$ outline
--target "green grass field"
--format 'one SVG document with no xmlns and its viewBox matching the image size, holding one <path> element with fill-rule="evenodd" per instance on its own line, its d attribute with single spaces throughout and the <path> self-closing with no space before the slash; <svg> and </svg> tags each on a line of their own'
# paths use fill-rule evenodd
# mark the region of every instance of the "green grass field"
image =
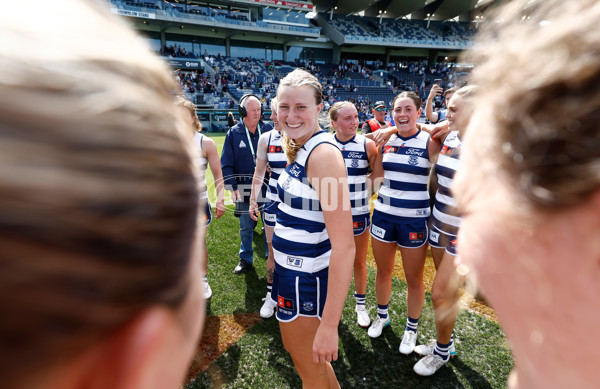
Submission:
<svg viewBox="0 0 600 389">
<path fill-rule="evenodd" d="M 405 356 L 398 351 L 406 320 L 406 285 L 401 279 L 394 279 L 390 308 L 391 326 L 387 327 L 380 338 L 370 339 L 366 330 L 355 324 L 353 289 L 352 284 L 339 328 L 340 346 L 339 359 L 332 364 L 342 388 L 505 388 L 513 363 L 511 353 L 498 324 L 470 311 L 462 311 L 458 318 L 455 331 L 458 356 L 430 378 L 417 377 L 412 368 L 419 358 L 416 354 Z M 301 382 L 296 373 L 291 359 L 281 343 L 277 320 L 272 318 L 267 320 L 259 320 L 204 371 L 187 383 L 185 388 L 301 388 Z M 225 216 L 213 222 L 208 230 L 209 282 L 214 291 L 206 314 L 222 326 L 224 315 L 257 314 L 266 291 L 265 253 L 260 223 L 255 230 L 255 272 L 234 276 L 233 269 L 238 262 L 239 236 L 238 220 L 233 216 L 233 205 Z M 425 343 L 436 336 L 430 296 L 428 292 L 419 325 L 419 343 Z M 373 319 L 376 314 L 375 285 L 375 269 L 370 267 L 367 295 L 367 306 Z M 220 152 L 225 135 L 211 135 Z M 212 176 L 208 170 L 206 179 L 211 180 Z"/>
</svg>

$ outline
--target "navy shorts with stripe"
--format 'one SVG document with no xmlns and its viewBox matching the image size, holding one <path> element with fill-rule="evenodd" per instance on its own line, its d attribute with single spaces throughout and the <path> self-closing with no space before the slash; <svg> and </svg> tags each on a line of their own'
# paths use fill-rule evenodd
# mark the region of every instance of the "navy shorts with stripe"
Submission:
<svg viewBox="0 0 600 389">
<path fill-rule="evenodd" d="M 432 226 L 429 236 L 429 243 L 431 247 L 439 248 L 443 248 L 448 253 L 456 257 L 457 253 L 456 247 L 457 245 L 457 236 L 445 233 L 439 230 Z"/>
<path fill-rule="evenodd" d="M 370 219 L 369 214 L 364 214 L 366 215 L 353 215 L 353 224 L 354 236 L 358 236 L 363 234 L 368 228 L 370 224 Z"/>
<path fill-rule="evenodd" d="M 428 235 L 427 220 L 419 218 L 408 222 L 399 223 L 395 221 L 393 217 L 377 210 L 373 211 L 370 233 L 372 237 L 380 241 L 388 243 L 396 242 L 399 247 L 416 248 L 423 246 L 427 241 Z"/>
<path fill-rule="evenodd" d="M 305 273 L 287 269 L 275 263 L 275 267 L 272 296 L 275 291 L 277 298 L 277 311 L 276 316 L 279 322 L 289 322 L 294 320 L 299 316 L 316 317 L 321 319 L 322 312 L 326 299 L 328 279 L 328 268 L 315 273 Z"/>
</svg>

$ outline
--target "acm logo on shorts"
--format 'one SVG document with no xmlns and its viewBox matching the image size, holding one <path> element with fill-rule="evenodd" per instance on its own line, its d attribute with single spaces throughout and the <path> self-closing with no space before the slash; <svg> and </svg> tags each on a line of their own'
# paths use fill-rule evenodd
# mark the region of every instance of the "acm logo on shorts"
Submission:
<svg viewBox="0 0 600 389">
<path fill-rule="evenodd" d="M 439 243 L 439 237 L 440 237 L 439 233 L 436 232 L 432 230 L 430 232 L 430 237 L 431 241 L 435 243 Z"/>
<path fill-rule="evenodd" d="M 386 230 L 382 228 L 374 225 L 371 226 L 371 231 L 373 234 L 374 235 L 382 239 L 384 238 Z"/>
</svg>

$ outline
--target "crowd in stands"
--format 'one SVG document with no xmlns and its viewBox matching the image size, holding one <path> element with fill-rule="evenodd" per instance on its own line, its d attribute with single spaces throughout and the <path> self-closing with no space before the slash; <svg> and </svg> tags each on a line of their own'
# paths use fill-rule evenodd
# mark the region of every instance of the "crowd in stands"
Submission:
<svg viewBox="0 0 600 389">
<path fill-rule="evenodd" d="M 189 52 L 183 47 L 176 44 L 167 46 L 162 50 L 158 52 L 162 56 L 173 58 L 198 58 L 197 54 L 193 52 Z"/>
<path fill-rule="evenodd" d="M 426 60 L 393 62 L 386 65 L 380 60 L 369 62 L 361 60 L 355 62 L 342 59 L 339 64 L 326 64 L 308 60 L 285 63 L 281 61 L 267 62 L 249 58 L 239 58 L 215 56 L 204 53 L 203 58 L 206 64 L 206 70 L 175 70 L 176 78 L 191 100 L 203 105 L 224 109 L 236 109 L 239 100 L 245 93 L 252 93 L 259 96 L 264 110 L 268 109 L 271 100 L 275 95 L 279 80 L 295 67 L 301 67 L 309 71 L 319 79 L 323 87 L 325 110 L 329 109 L 337 100 L 347 100 L 355 103 L 361 122 L 370 118 L 373 103 L 378 100 L 391 101 L 395 95 L 403 91 L 414 91 L 425 101 L 434 79 L 440 79 L 444 89 L 463 84 L 454 64 L 443 62 L 431 64 Z M 376 87 L 367 87 L 360 85 L 361 80 L 368 79 L 375 82 L 374 72 L 380 70 L 388 72 L 376 82 L 380 85 Z M 177 53 L 180 47 L 176 45 L 168 47 L 168 51 Z M 444 103 L 441 99 L 435 101 L 435 108 L 439 108 Z M 205 95 L 200 98 L 196 95 Z"/>
</svg>

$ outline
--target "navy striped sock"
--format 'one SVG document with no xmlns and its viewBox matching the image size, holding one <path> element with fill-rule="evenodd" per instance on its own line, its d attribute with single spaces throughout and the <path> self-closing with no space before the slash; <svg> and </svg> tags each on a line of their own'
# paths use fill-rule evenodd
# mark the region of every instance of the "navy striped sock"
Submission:
<svg viewBox="0 0 600 389">
<path fill-rule="evenodd" d="M 366 295 L 364 294 L 363 294 L 354 293 L 354 297 L 356 301 L 356 305 L 363 305 L 364 307 L 366 299 Z"/>
<path fill-rule="evenodd" d="M 441 342 L 436 342 L 436 345 L 434 349 L 433 354 L 440 356 L 444 361 L 448 361 L 450 357 L 449 352 L 450 344 L 452 343 L 444 344 L 439 343 Z"/>
<path fill-rule="evenodd" d="M 388 304 L 384 305 L 382 305 L 378 304 L 377 312 L 379 317 L 383 319 L 387 319 L 388 317 Z"/>
<path fill-rule="evenodd" d="M 272 285 L 274 284 L 270 283 L 267 283 L 267 292 L 270 293 L 272 292 Z"/>
<path fill-rule="evenodd" d="M 410 317 L 407 317 L 406 331 L 412 331 L 416 333 L 417 332 L 417 328 L 419 319 L 420 318 L 414 319 Z"/>
</svg>

